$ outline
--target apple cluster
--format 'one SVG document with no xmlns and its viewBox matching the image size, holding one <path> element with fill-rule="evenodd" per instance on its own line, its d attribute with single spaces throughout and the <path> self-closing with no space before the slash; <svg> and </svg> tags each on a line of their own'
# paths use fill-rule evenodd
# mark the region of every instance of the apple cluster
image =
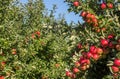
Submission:
<svg viewBox="0 0 120 79">
<path fill-rule="evenodd" d="M 109 8 L 107 9 L 112 9 L 113 7 L 113 3 L 105 3 L 103 2 L 100 6 L 102 10 Z"/>
<path fill-rule="evenodd" d="M 119 76 L 120 74 L 120 59 L 116 58 L 114 61 L 113 65 L 111 67 L 113 74 L 113 75 L 115 78 Z"/>
<path fill-rule="evenodd" d="M 33 33 L 31 37 L 34 39 L 34 38 L 39 37 L 40 37 L 40 31 L 37 31 Z"/>
<path fill-rule="evenodd" d="M 95 15 L 91 13 L 86 11 L 82 11 L 80 15 L 80 17 L 81 15 L 83 19 L 86 23 L 91 24 L 93 25 L 91 26 L 97 27 L 98 25 L 98 21 Z"/>
<path fill-rule="evenodd" d="M 93 62 L 93 63 L 96 62 L 101 59 L 106 57 L 107 55 L 111 54 L 110 51 L 111 53 L 111 49 L 115 49 L 116 51 L 120 51 L 120 40 L 119 38 L 116 42 L 115 39 L 115 35 L 113 34 L 109 34 L 106 38 L 102 38 L 101 37 L 99 46 L 94 45 L 90 45 L 89 48 L 89 50 L 87 51 L 83 51 L 81 52 L 81 56 L 79 56 L 79 58 L 76 62 L 75 60 L 74 66 L 71 70 L 73 71 L 67 70 L 66 72 L 66 76 L 70 77 L 71 78 L 76 78 L 76 74 L 83 72 L 84 72 L 90 68 L 92 63 L 91 62 Z M 114 73 L 119 72 L 120 72 L 120 59 L 115 59 L 114 61 L 114 65 L 112 66 L 111 67 Z M 84 45 L 83 47 L 81 43 L 80 42 L 77 46 L 78 49 L 80 50 L 84 49 Z"/>
<path fill-rule="evenodd" d="M 11 48 L 11 53 L 12 55 L 16 55 L 17 53 L 17 51 L 14 47 L 12 50 Z M 2 64 L 0 65 L 5 66 L 6 62 L 4 61 L 0 63 Z M 2 56 L 6 55 L 2 52 L 0 55 Z"/>
</svg>

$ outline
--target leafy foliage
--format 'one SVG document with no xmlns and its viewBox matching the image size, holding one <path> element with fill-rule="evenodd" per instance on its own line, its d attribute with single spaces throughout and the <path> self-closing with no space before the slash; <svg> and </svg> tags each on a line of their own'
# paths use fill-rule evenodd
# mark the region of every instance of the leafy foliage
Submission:
<svg viewBox="0 0 120 79">
<path fill-rule="evenodd" d="M 50 16 L 51 15 L 55 15 L 51 12 L 48 16 L 46 10 L 45 12 L 45 7 L 41 0 L 29 0 L 28 2 L 24 4 L 19 2 L 20 1 L 14 1 L 8 2 L 10 1 L 4 1 L 0 2 L 1 7 L 0 11 L 2 16 L 0 18 L 0 79 L 2 75 L 6 78 L 11 79 L 15 78 L 24 79 L 31 79 L 29 78 L 35 79 L 54 78 L 64 78 L 65 76 L 64 72 L 70 60 L 68 58 L 71 52 L 71 48 L 69 48 L 70 44 L 71 44 L 70 40 L 71 32 L 69 29 L 71 28 L 64 20 L 64 18 L 57 20 L 54 19 L 54 16 Z M 54 8 L 52 11 L 54 12 Z"/>
</svg>

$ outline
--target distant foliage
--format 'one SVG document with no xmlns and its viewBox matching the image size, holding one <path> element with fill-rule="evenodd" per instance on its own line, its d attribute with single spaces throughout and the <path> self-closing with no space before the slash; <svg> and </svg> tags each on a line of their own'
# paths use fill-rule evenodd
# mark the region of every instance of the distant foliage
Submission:
<svg viewBox="0 0 120 79">
<path fill-rule="evenodd" d="M 58 19 L 60 20 L 55 20 L 53 14 L 54 16 L 54 7 L 51 11 L 50 15 L 48 15 L 42 0 L 30 0 L 26 3 L 25 4 L 21 3 L 18 1 L 6 0 L 2 0 L 4 1 L 0 1 L 0 11 L 1 9 L 0 18 L 0 79 L 47 79 L 51 79 L 56 78 L 54 79 L 62 78 L 66 77 L 64 72 L 66 67 L 67 67 L 70 60 L 69 58 L 71 51 L 72 48 L 70 47 L 72 41 L 70 40 L 71 34 L 72 31 L 70 26 L 65 22 L 64 18 Z"/>
</svg>

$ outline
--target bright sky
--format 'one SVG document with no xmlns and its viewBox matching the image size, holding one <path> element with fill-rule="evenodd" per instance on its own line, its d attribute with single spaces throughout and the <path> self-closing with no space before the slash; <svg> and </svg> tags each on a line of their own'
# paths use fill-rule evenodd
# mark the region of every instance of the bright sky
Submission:
<svg viewBox="0 0 120 79">
<path fill-rule="evenodd" d="M 55 14 L 55 18 L 58 18 L 59 13 L 60 14 L 64 14 L 65 16 L 65 18 L 68 24 L 69 23 L 72 21 L 76 23 L 78 22 L 78 20 L 82 23 L 83 22 L 80 16 L 79 18 L 79 15 L 75 15 L 73 12 L 69 13 L 68 13 L 67 9 L 68 9 L 67 3 L 64 3 L 64 0 L 43 0 L 45 5 L 48 10 L 51 10 L 54 3 L 55 4 L 57 5 L 57 9 Z M 22 2 L 26 2 L 26 0 L 19 0 Z"/>
</svg>

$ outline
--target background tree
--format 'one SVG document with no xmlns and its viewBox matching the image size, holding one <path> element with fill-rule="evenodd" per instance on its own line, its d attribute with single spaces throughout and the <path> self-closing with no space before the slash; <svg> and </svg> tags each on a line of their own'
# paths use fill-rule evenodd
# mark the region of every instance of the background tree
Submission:
<svg viewBox="0 0 120 79">
<path fill-rule="evenodd" d="M 56 78 L 56 79 L 60 78 L 64 78 L 66 77 L 64 72 L 66 67 L 67 67 L 70 60 L 69 57 L 73 46 L 71 47 L 73 40 L 71 39 L 70 38 L 72 34 L 72 28 L 65 22 L 64 17 L 58 20 L 54 19 L 55 6 L 53 6 L 53 9 L 49 15 L 46 10 L 42 0 L 28 0 L 26 4 L 20 3 L 18 0 L 8 1 L 5 0 L 0 2 L 1 7 L 0 28 L 0 79 L 2 78 L 2 79 L 6 78 L 11 79 L 15 78 L 16 79 L 41 79 Z"/>
</svg>

